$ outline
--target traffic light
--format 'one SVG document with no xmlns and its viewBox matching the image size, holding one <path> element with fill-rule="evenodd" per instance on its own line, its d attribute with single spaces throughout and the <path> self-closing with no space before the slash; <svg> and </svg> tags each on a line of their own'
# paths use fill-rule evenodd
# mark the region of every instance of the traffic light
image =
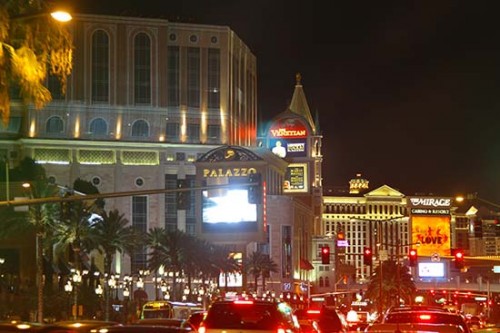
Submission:
<svg viewBox="0 0 500 333">
<path fill-rule="evenodd" d="M 409 265 L 410 267 L 414 267 L 417 266 L 418 261 L 418 257 L 417 250 L 415 249 L 410 249 L 409 254 Z"/>
<path fill-rule="evenodd" d="M 462 249 L 455 249 L 454 253 L 455 263 L 455 268 L 460 269 L 464 268 L 465 264 L 464 263 L 464 253 Z"/>
<path fill-rule="evenodd" d="M 330 247 L 328 246 L 324 246 L 322 247 L 321 248 L 321 260 L 322 264 L 330 264 Z"/>
<path fill-rule="evenodd" d="M 180 210 L 186 210 L 190 208 L 190 196 L 191 194 L 189 190 L 183 190 L 188 188 L 188 183 L 186 179 L 178 179 L 177 182 L 177 189 L 181 191 L 176 191 L 176 195 L 177 209 Z"/>
<path fill-rule="evenodd" d="M 363 251 L 363 261 L 364 265 L 366 265 L 371 266 L 372 264 L 372 254 L 373 256 L 372 249 L 369 247 L 365 247 Z"/>
<path fill-rule="evenodd" d="M 248 202 L 252 204 L 258 204 L 262 203 L 262 178 L 260 173 L 251 173 L 248 177 L 248 183 L 252 184 L 248 186 Z"/>
</svg>

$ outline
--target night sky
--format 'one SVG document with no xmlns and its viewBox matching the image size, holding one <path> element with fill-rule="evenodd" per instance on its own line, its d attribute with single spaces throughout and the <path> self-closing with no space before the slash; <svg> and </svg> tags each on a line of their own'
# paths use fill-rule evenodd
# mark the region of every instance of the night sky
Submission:
<svg viewBox="0 0 500 333">
<path fill-rule="evenodd" d="M 258 103 L 260 118 L 265 121 L 285 110 L 294 90 L 296 72 L 302 73 L 302 83 L 311 111 L 319 113 L 324 155 L 324 187 L 343 186 L 359 172 L 369 181 L 371 188 L 386 184 L 408 195 L 416 193 L 442 195 L 477 192 L 480 197 L 496 202 L 500 201 L 500 2 L 485 0 L 356 1 L 238 0 L 157 0 L 99 0 L 73 1 L 75 13 L 117 14 L 168 19 L 172 21 L 229 26 L 250 48 L 258 60 Z"/>
</svg>

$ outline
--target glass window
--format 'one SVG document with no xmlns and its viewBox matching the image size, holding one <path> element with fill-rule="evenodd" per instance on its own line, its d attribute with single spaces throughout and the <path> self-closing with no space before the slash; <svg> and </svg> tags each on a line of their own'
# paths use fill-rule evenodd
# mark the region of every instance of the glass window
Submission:
<svg viewBox="0 0 500 333">
<path fill-rule="evenodd" d="M 291 242 L 292 236 L 292 231 L 291 226 L 282 226 L 282 277 L 291 277 L 292 273 L 292 246 Z"/>
<path fill-rule="evenodd" d="M 144 33 L 140 33 L 135 36 L 134 47 L 134 95 L 136 104 L 151 104 L 151 42 L 149 36 Z"/>
<path fill-rule="evenodd" d="M 180 128 L 179 123 L 173 122 L 169 122 L 166 126 L 166 137 L 167 141 L 173 142 L 177 142 L 179 141 L 180 133 Z"/>
<path fill-rule="evenodd" d="M 134 137 L 148 137 L 149 135 L 149 126 L 147 122 L 143 120 L 138 120 L 134 122 L 132 126 L 132 131 L 131 135 Z"/>
<path fill-rule="evenodd" d="M 188 97 L 187 103 L 188 107 L 194 107 L 196 108 L 200 106 L 200 49 L 189 47 L 187 53 L 187 99 Z"/>
<path fill-rule="evenodd" d="M 187 129 L 187 134 L 188 142 L 191 143 L 199 143 L 200 141 L 200 125 L 198 124 L 188 124 Z"/>
<path fill-rule="evenodd" d="M 208 108 L 220 108 L 220 49 L 209 48 L 208 51 Z"/>
<path fill-rule="evenodd" d="M 164 198 L 165 196 L 165 230 L 170 231 L 177 230 L 177 213 L 176 196 L 176 192 L 166 192 Z M 173 175 L 167 174 L 165 177 L 165 189 L 177 189 L 177 175 Z"/>
<path fill-rule="evenodd" d="M 109 36 L 102 30 L 96 30 L 92 37 L 92 60 L 92 101 L 97 102 L 109 102 Z"/>
<path fill-rule="evenodd" d="M 90 132 L 94 135 L 106 135 L 107 133 L 107 125 L 104 119 L 100 118 L 95 118 L 97 119 L 92 120 L 90 124 Z"/>
<path fill-rule="evenodd" d="M 168 95 L 167 106 L 179 106 L 180 85 L 179 84 L 180 69 L 179 54 L 179 46 L 169 46 L 168 49 L 167 63 L 168 61 L 167 78 Z"/>
<path fill-rule="evenodd" d="M 211 143 L 220 142 L 221 140 L 221 129 L 220 125 L 209 125 L 207 126 L 207 130 L 208 142 Z"/>
<path fill-rule="evenodd" d="M 148 209 L 147 196 L 132 196 L 132 227 L 141 232 L 146 233 L 147 231 L 147 223 Z M 142 268 L 147 267 L 147 249 L 145 246 L 138 248 L 132 253 L 131 260 L 132 271 L 136 271 Z"/>
<path fill-rule="evenodd" d="M 51 134 L 59 134 L 63 133 L 63 120 L 58 116 L 53 116 L 48 119 L 46 125 L 46 133 Z"/>
</svg>

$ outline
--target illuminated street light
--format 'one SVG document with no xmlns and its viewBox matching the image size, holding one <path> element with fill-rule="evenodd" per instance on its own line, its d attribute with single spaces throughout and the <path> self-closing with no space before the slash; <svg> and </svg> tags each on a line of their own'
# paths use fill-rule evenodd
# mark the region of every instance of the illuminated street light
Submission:
<svg viewBox="0 0 500 333">
<path fill-rule="evenodd" d="M 68 12 L 60 10 L 61 11 L 55 11 L 51 13 L 50 14 L 52 18 L 60 22 L 67 22 L 72 20 L 72 15 Z"/>
</svg>

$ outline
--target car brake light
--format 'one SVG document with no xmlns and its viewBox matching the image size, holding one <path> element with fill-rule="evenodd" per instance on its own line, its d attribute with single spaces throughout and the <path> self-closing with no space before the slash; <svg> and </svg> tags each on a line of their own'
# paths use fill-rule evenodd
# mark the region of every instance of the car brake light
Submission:
<svg viewBox="0 0 500 333">
<path fill-rule="evenodd" d="M 277 331 L 277 333 L 285 333 L 286 332 L 285 329 L 281 328 L 278 328 Z"/>
<path fill-rule="evenodd" d="M 254 302 L 250 300 L 238 300 L 234 301 L 234 304 L 253 304 Z"/>
<path fill-rule="evenodd" d="M 320 310 L 307 310 L 307 314 L 319 314 L 320 312 Z"/>
<path fill-rule="evenodd" d="M 420 316 L 419 314 L 419 319 L 423 321 L 427 321 L 431 319 L 431 315 L 427 314 L 421 314 Z"/>
<path fill-rule="evenodd" d="M 202 323 L 198 328 L 198 333 L 206 333 L 206 328 Z"/>
</svg>

